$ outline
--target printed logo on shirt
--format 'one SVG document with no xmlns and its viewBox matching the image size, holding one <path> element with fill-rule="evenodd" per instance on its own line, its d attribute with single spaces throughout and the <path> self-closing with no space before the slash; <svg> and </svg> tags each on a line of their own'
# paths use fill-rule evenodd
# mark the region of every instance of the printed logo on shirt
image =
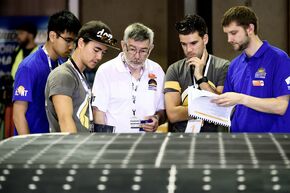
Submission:
<svg viewBox="0 0 290 193">
<path fill-rule="evenodd" d="M 148 82 L 148 90 L 152 90 L 156 91 L 157 89 L 157 83 L 155 79 L 150 79 Z"/>
<path fill-rule="evenodd" d="M 15 96 L 27 96 L 28 90 L 25 90 L 24 86 L 20 86 L 16 89 L 15 94 Z"/>
<path fill-rule="evenodd" d="M 153 79 L 157 78 L 155 74 L 153 73 L 149 73 L 148 76 L 148 78 Z"/>
<path fill-rule="evenodd" d="M 90 121 L 89 118 L 87 111 L 88 113 L 88 108 L 90 108 L 89 104 L 90 102 L 89 98 L 87 95 L 85 99 L 79 107 L 77 112 L 76 114 L 79 119 L 80 123 L 86 128 L 89 129 L 90 125 Z"/>
<path fill-rule="evenodd" d="M 290 86 L 290 76 L 286 79 L 285 80 L 288 86 L 289 84 Z"/>
<path fill-rule="evenodd" d="M 264 81 L 262 80 L 253 80 L 252 82 L 253 86 L 264 86 Z"/>
<path fill-rule="evenodd" d="M 266 78 L 266 73 L 265 68 L 260 67 L 255 74 L 255 78 L 259 78 L 264 79 Z"/>
<path fill-rule="evenodd" d="M 290 75 L 286 80 L 285 78 L 285 82 L 286 82 L 288 86 L 288 90 L 290 90 Z"/>
<path fill-rule="evenodd" d="M 148 74 L 148 78 L 150 78 L 150 80 L 148 82 L 148 90 L 152 90 L 156 91 L 157 89 L 157 83 L 155 79 L 157 78 L 155 74 L 151 73 Z"/>
</svg>

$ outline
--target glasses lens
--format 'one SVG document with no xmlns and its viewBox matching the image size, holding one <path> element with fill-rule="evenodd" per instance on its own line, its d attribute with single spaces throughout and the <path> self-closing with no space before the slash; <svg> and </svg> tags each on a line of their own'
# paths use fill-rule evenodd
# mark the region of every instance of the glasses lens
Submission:
<svg viewBox="0 0 290 193">
<path fill-rule="evenodd" d="M 143 49 L 137 50 L 136 48 L 130 47 L 126 44 L 127 52 L 131 55 L 136 55 L 137 53 L 141 56 L 144 57 L 148 55 L 149 54 L 149 50 L 151 49 L 147 48 L 149 49 Z"/>
<path fill-rule="evenodd" d="M 57 35 L 61 38 L 68 44 L 72 44 L 74 41 L 74 39 L 70 38 L 66 38 L 61 35 L 60 34 L 56 32 Z"/>
<path fill-rule="evenodd" d="M 66 44 L 70 44 L 74 42 L 74 41 L 75 40 L 71 39 L 66 38 L 68 39 L 63 39 L 68 43 Z"/>
</svg>

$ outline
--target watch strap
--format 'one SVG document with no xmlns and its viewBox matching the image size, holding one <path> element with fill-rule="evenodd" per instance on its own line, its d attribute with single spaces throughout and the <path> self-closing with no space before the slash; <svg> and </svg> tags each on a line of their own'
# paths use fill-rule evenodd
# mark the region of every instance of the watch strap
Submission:
<svg viewBox="0 0 290 193">
<path fill-rule="evenodd" d="M 197 82 L 195 82 L 199 85 L 204 82 L 208 82 L 208 78 L 204 76 L 205 77 L 200 78 L 202 79 L 197 80 Z"/>
</svg>

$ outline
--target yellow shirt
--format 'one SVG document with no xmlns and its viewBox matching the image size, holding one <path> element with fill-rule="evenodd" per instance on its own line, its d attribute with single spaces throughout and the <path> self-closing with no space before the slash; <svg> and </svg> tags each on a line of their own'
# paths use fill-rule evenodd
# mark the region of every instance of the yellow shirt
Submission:
<svg viewBox="0 0 290 193">
<path fill-rule="evenodd" d="M 13 78 L 14 79 L 15 79 L 15 75 L 19 65 L 22 61 L 24 59 L 23 55 L 23 51 L 21 48 L 20 50 L 17 55 L 16 54 L 15 60 L 12 66 L 11 74 Z M 38 46 L 36 46 L 31 52 L 30 54 L 34 52 L 38 49 Z"/>
</svg>

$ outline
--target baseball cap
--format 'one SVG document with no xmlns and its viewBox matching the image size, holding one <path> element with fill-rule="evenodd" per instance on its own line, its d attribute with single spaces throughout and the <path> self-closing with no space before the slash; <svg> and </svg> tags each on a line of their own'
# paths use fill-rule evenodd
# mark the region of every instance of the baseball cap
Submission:
<svg viewBox="0 0 290 193">
<path fill-rule="evenodd" d="M 82 26 L 78 34 L 78 38 L 86 38 L 88 39 L 97 41 L 107 46 L 115 49 L 120 50 L 116 45 L 117 44 L 117 40 L 113 38 L 113 37 L 112 33 L 110 29 L 106 24 L 101 21 L 94 20 L 88 22 Z"/>
</svg>

